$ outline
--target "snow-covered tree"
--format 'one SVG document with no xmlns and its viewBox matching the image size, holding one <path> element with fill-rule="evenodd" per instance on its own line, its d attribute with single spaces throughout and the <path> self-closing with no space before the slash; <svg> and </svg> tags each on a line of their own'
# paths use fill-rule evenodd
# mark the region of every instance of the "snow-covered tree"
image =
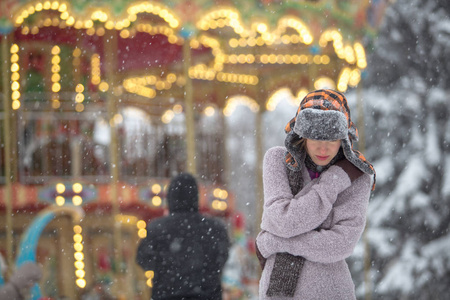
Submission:
<svg viewBox="0 0 450 300">
<path fill-rule="evenodd" d="M 446 0 L 398 0 L 386 11 L 384 23 L 381 28 L 369 61 L 368 75 L 364 83 L 363 98 L 365 106 L 366 140 L 366 156 L 371 159 L 377 172 L 377 185 L 369 206 L 367 236 L 370 249 L 371 265 L 372 299 L 448 299 L 450 291 L 450 103 L 450 2 Z M 357 290 L 360 299 L 364 299 L 364 286 L 359 273 Z M 354 263 L 352 272 L 363 271 L 362 265 Z M 355 254 L 362 257 L 364 253 L 361 247 Z"/>
</svg>

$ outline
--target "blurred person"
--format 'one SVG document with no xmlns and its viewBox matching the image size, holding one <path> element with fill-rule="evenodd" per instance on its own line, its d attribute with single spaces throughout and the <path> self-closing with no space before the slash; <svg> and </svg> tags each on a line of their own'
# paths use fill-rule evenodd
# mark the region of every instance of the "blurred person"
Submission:
<svg viewBox="0 0 450 300">
<path fill-rule="evenodd" d="M 14 272 L 9 280 L 2 286 L 0 286 L 0 300 L 19 300 L 28 299 L 28 296 L 33 285 L 41 279 L 42 275 L 42 271 L 38 264 L 34 262 L 25 262 Z"/>
<path fill-rule="evenodd" d="M 345 300 L 356 299 L 354 286 L 348 266 L 345 259 L 351 255 L 365 227 L 366 213 L 371 190 L 375 185 L 374 168 L 361 153 L 353 149 L 353 141 L 357 139 L 357 131 L 350 117 L 350 111 L 345 97 L 342 93 L 331 90 L 317 90 L 306 95 L 299 107 L 295 116 L 285 127 L 286 134 L 285 147 L 274 147 L 268 150 L 263 162 L 264 206 L 260 232 L 256 240 L 257 253 L 263 268 L 259 288 L 259 299 Z"/>
<path fill-rule="evenodd" d="M 227 260 L 230 243 L 226 226 L 218 219 L 204 216 L 198 212 L 198 203 L 199 199 L 197 183 L 194 177 L 188 173 L 182 173 L 172 179 L 167 196 L 169 215 L 151 221 L 147 226 L 147 237 L 143 239 L 138 247 L 136 261 L 145 271 L 153 271 L 154 276 L 152 280 L 152 299 L 157 300 L 177 299 L 182 300 L 194 299 L 199 300 L 213 300 L 222 299 L 221 277 L 223 268 Z"/>
</svg>

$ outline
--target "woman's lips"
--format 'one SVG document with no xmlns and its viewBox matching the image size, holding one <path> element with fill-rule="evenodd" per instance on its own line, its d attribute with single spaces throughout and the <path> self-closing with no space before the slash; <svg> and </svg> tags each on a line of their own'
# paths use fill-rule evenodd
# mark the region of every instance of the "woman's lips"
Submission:
<svg viewBox="0 0 450 300">
<path fill-rule="evenodd" d="M 319 160 L 323 161 L 328 159 L 329 156 L 316 156 Z"/>
</svg>

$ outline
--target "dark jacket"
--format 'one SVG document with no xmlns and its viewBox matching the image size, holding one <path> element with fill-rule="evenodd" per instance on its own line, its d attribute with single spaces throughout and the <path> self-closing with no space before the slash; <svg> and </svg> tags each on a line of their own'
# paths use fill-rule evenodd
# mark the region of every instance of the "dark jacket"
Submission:
<svg viewBox="0 0 450 300">
<path fill-rule="evenodd" d="M 181 174 L 174 178 L 170 184 L 167 198 L 169 207 L 170 215 L 154 220 L 147 225 L 147 237 L 141 241 L 137 253 L 136 262 L 145 270 L 150 270 L 154 271 L 152 299 L 186 299 L 211 300 L 222 299 L 221 278 L 222 270 L 228 257 L 229 243 L 228 233 L 225 226 L 220 220 L 202 215 L 198 212 L 198 190 L 195 178 L 188 174 Z"/>
</svg>

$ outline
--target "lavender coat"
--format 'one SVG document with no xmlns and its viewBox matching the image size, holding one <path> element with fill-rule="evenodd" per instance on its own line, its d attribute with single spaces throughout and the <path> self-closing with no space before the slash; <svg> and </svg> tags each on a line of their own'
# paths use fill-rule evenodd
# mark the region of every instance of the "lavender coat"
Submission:
<svg viewBox="0 0 450 300">
<path fill-rule="evenodd" d="M 294 297 L 285 299 L 318 300 L 339 300 L 355 299 L 355 288 L 345 259 L 350 256 L 364 229 L 366 213 L 371 187 L 371 175 L 364 174 L 352 183 L 343 169 L 337 166 L 332 166 L 318 178 L 311 181 L 306 167 L 302 166 L 302 174 L 304 182 L 304 187 L 297 195 L 293 195 L 289 186 L 284 160 L 286 151 L 285 147 L 275 147 L 268 150 L 264 158 L 263 169 L 264 195 L 264 208 L 261 226 L 262 230 L 257 238 L 257 244 L 261 253 L 267 260 L 261 278 L 259 288 L 259 299 L 275 299 L 266 296 L 269 281 L 275 258 L 275 254 L 279 252 L 287 252 L 293 255 L 302 256 L 306 259 L 301 272 Z M 283 300 L 278 296 L 276 300 Z"/>
</svg>

